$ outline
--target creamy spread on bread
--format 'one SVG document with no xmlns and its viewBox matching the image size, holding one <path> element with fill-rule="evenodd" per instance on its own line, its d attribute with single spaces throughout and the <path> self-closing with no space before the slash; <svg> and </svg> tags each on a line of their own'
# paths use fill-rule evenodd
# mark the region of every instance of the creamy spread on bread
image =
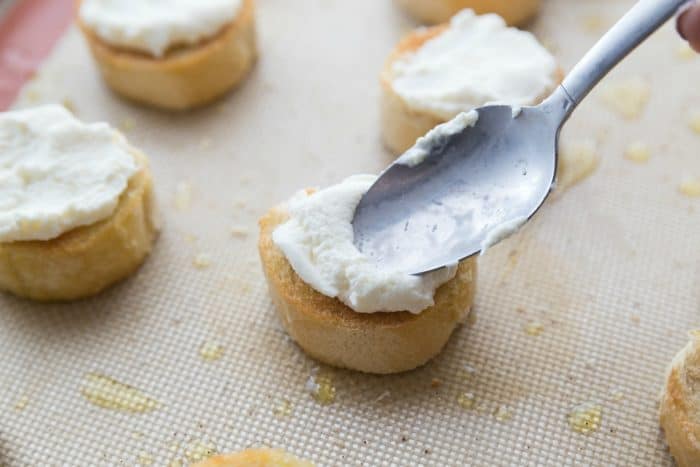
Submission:
<svg viewBox="0 0 700 467">
<path fill-rule="evenodd" d="M 406 311 L 417 314 L 434 304 L 434 293 L 438 287 L 455 276 L 456 266 L 442 269 L 419 276 L 411 275 L 401 271 L 384 268 L 358 250 L 353 242 L 354 236 L 352 222 L 355 210 L 361 199 L 378 177 L 372 175 L 358 175 L 349 178 L 338 184 L 311 194 L 300 192 L 287 202 L 286 209 L 290 217 L 285 223 L 277 227 L 273 233 L 273 241 L 282 251 L 296 273 L 315 290 L 327 296 L 337 298 L 355 311 L 362 313 Z"/>
<path fill-rule="evenodd" d="M 142 51 L 157 57 L 163 56 L 170 47 L 180 45 L 192 45 L 215 35 L 225 26 L 233 21 L 241 8 L 242 0 L 83 0 L 80 6 L 79 15 L 82 22 L 86 25 L 102 40 L 111 45 Z"/>
<path fill-rule="evenodd" d="M 423 44 L 420 48 L 397 59 L 391 66 L 392 86 L 396 93 L 413 109 L 426 112 L 445 120 L 452 118 L 461 112 L 492 103 L 501 103 L 519 106 L 534 104 L 555 86 L 557 67 L 555 59 L 537 40 L 531 33 L 508 27 L 500 16 L 493 14 L 478 16 L 470 9 L 462 11 L 453 17 L 447 29 Z"/>
<path fill-rule="evenodd" d="M 105 123 L 83 124 L 62 106 L 51 105 L 32 109 L 0 113 L 0 242 L 36 240 L 49 240 L 77 227 L 93 224 L 109 217 L 115 210 L 121 194 L 126 190 L 129 180 L 137 171 L 137 164 L 125 139 L 115 130 Z"/>
</svg>

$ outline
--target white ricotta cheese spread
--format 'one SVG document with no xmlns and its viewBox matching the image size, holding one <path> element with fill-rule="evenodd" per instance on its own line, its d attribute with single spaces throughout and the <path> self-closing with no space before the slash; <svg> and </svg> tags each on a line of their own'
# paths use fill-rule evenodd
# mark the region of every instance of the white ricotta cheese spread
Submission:
<svg viewBox="0 0 700 467">
<path fill-rule="evenodd" d="M 471 10 L 463 10 L 452 18 L 448 29 L 428 41 L 414 52 L 405 55 L 394 62 L 391 69 L 393 89 L 412 108 L 429 113 L 446 121 L 463 112 L 491 103 L 500 103 L 519 106 L 532 105 L 554 88 L 557 64 L 554 58 L 537 40 L 531 33 L 507 27 L 502 18 L 493 14 L 478 16 Z"/>
<path fill-rule="evenodd" d="M 137 171 L 136 162 L 125 139 L 115 130 L 104 123 L 85 124 L 79 121 L 63 107 L 52 105 L 25 110 L 0 113 L 0 242 L 35 240 L 49 240 L 77 227 L 93 224 L 109 217 L 114 211 L 133 174 Z"/>
<path fill-rule="evenodd" d="M 354 236 L 351 222 L 356 208 L 365 192 L 371 187 L 377 177 L 372 175 L 359 175 L 348 178 L 341 183 L 308 195 L 304 192 L 300 192 L 287 202 L 286 208 L 290 216 L 289 220 L 275 229 L 272 240 L 283 252 L 297 274 L 314 289 L 327 296 L 337 298 L 357 312 L 364 313 L 399 311 L 407 311 L 417 314 L 434 304 L 434 293 L 438 287 L 456 275 L 456 265 L 419 276 L 410 275 L 400 271 L 383 268 L 357 249 L 353 242 Z"/>
<path fill-rule="evenodd" d="M 82 0 L 79 12 L 81 20 L 102 40 L 111 45 L 133 49 L 149 53 L 157 57 L 162 57 L 170 47 L 177 45 L 191 45 L 215 35 L 227 24 L 233 21 L 241 8 L 242 0 Z"/>
</svg>

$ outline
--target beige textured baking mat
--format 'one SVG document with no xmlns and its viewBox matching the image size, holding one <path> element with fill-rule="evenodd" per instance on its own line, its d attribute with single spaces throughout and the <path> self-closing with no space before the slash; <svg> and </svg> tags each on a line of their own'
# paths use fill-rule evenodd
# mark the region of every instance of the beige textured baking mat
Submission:
<svg viewBox="0 0 700 467">
<path fill-rule="evenodd" d="M 255 250 L 257 217 L 301 187 L 327 185 L 356 172 L 376 172 L 390 160 L 378 140 L 378 74 L 387 53 L 413 23 L 387 0 L 259 0 L 261 60 L 247 83 L 224 101 L 191 114 L 174 115 L 139 108 L 116 98 L 102 85 L 79 34 L 72 29 L 33 83 L 27 85 L 19 106 L 62 100 L 85 120 L 107 120 L 121 127 L 132 142 L 150 155 L 166 225 L 151 258 L 135 276 L 98 297 L 75 304 L 44 306 L 0 296 L 0 465 L 185 465 L 213 451 L 226 452 L 253 446 L 280 447 L 322 465 L 672 465 L 657 424 L 656 403 L 666 365 L 687 340 L 686 331 L 700 324 L 700 199 L 682 195 L 678 187 L 688 175 L 700 175 L 700 136 L 691 129 L 693 118 L 700 127 L 700 60 L 682 48 L 670 24 L 633 55 L 575 114 L 564 135 L 571 145 L 593 144 L 602 161 L 596 173 L 552 201 L 523 232 L 482 257 L 476 310 L 470 323 L 457 331 L 440 357 L 416 372 L 381 378 L 317 366 L 288 339 L 275 319 Z M 568 69 L 632 0 L 548 0 L 534 29 Z M 645 164 L 624 158 L 629 143 L 646 143 L 651 155 Z M 328 384 L 318 401 L 306 389 L 310 377 Z M 635 108 L 649 85 L 648 103 Z M 641 113 L 635 120 L 622 117 L 618 112 Z M 633 91 L 615 91 L 620 82 Z"/>
</svg>

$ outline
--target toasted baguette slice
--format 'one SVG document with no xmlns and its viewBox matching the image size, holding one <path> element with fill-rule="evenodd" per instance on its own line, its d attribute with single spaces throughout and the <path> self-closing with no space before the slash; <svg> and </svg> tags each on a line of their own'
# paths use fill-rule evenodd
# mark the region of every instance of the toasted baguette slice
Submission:
<svg viewBox="0 0 700 467">
<path fill-rule="evenodd" d="M 437 355 L 445 345 L 456 326 L 465 319 L 472 305 L 476 282 L 476 261 L 472 258 L 461 262 L 455 277 L 437 289 L 433 306 L 416 315 L 408 312 L 382 312 L 369 314 L 356 312 L 338 300 L 321 294 L 303 281 L 295 272 L 281 250 L 273 243 L 272 234 L 276 227 L 287 220 L 288 216 L 283 207 L 277 207 L 268 212 L 260 221 L 259 251 L 270 294 L 281 321 L 287 332 L 310 356 L 329 365 L 376 374 L 388 374 L 411 370 L 424 364 Z"/>
<path fill-rule="evenodd" d="M 197 45 L 172 48 L 162 59 L 140 52 L 112 46 L 103 41 L 84 22 L 78 21 L 105 81 L 118 94 L 141 103 L 168 110 L 186 110 L 209 103 L 218 98 L 241 82 L 251 69 L 257 57 L 254 15 L 254 0 L 244 0 L 236 18 L 216 36 Z"/>
<path fill-rule="evenodd" d="M 413 146 L 418 138 L 424 135 L 436 126 L 446 121 L 428 112 L 412 108 L 394 89 L 392 65 L 404 55 L 415 52 L 424 44 L 449 28 L 448 23 L 432 27 L 416 29 L 403 38 L 389 56 L 380 75 L 382 93 L 381 100 L 381 121 L 384 145 L 395 155 L 402 154 Z M 564 73 L 560 68 L 556 74 L 555 81 L 559 82 L 563 79 Z M 547 97 L 548 92 L 538 98 L 538 102 Z M 467 111 L 472 109 L 463 109 Z"/>
<path fill-rule="evenodd" d="M 248 449 L 237 453 L 225 455 L 219 455 L 200 462 L 191 467 L 313 467 L 313 464 L 307 461 L 297 459 L 297 458 L 280 450 L 272 449 Z"/>
<path fill-rule="evenodd" d="M 514 26 L 521 25 L 533 18 L 540 8 L 541 0 L 396 0 L 404 9 L 418 21 L 429 24 L 435 24 L 448 21 L 450 17 L 463 9 L 468 8 L 472 9 L 478 14 L 495 13 L 503 17 L 508 24 Z"/>
<path fill-rule="evenodd" d="M 96 294 L 108 286 L 128 276 L 136 270 L 151 250 L 159 229 L 155 220 L 155 206 L 150 172 L 146 156 L 133 152 L 140 170 L 132 177 L 113 214 L 107 219 L 94 224 L 74 229 L 54 239 L 46 241 L 21 241 L 0 243 L 0 290 L 8 291 L 19 296 L 39 301 L 68 301 L 87 297 Z"/>
<path fill-rule="evenodd" d="M 692 467 L 700 465 L 700 332 L 694 330 L 692 341 L 676 355 L 672 362 L 667 375 L 666 383 L 660 406 L 660 424 L 664 431 L 669 448 L 679 467 Z"/>
</svg>

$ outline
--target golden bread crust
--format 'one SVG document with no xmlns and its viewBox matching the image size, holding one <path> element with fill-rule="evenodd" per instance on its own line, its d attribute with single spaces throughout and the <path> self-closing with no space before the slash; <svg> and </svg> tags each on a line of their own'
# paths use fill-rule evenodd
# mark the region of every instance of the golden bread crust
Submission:
<svg viewBox="0 0 700 467">
<path fill-rule="evenodd" d="M 380 80 L 382 92 L 381 101 L 381 113 L 382 135 L 385 146 L 390 150 L 393 155 L 399 155 L 411 148 L 419 137 L 423 136 L 436 126 L 446 121 L 445 119 L 425 111 L 414 109 L 394 90 L 392 67 L 395 61 L 407 54 L 414 52 L 431 39 L 437 36 L 449 28 L 448 23 L 436 26 L 414 30 L 401 40 L 389 56 L 380 75 Z M 558 84 L 564 77 L 563 70 L 557 69 L 555 80 Z M 538 98 L 538 102 L 545 98 L 550 93 L 548 92 Z"/>
<path fill-rule="evenodd" d="M 700 415 L 698 403 L 699 394 L 695 394 L 694 387 L 700 380 L 700 366 L 698 361 L 691 362 L 687 360 L 688 352 L 685 348 L 675 359 L 668 374 L 665 389 L 660 402 L 660 424 L 664 431 L 667 443 L 674 458 L 679 467 L 688 467 L 700 465 Z M 694 343 L 696 353 L 698 343 Z M 688 381 L 689 377 L 695 381 Z"/>
<path fill-rule="evenodd" d="M 257 51 L 254 14 L 254 0 L 244 0 L 236 18 L 216 36 L 197 45 L 178 47 L 169 50 L 163 58 L 157 58 L 144 53 L 110 45 L 98 38 L 92 30 L 78 19 L 78 23 L 107 84 L 120 95 L 143 104 L 169 110 L 186 110 L 212 102 L 242 82 L 252 68 L 257 58 Z"/>
<path fill-rule="evenodd" d="M 301 279 L 292 268 L 283 253 L 273 242 L 272 233 L 276 227 L 286 221 L 288 216 L 282 207 L 271 209 L 260 221 L 259 251 L 271 297 L 281 321 L 290 336 L 312 357 L 330 365 L 369 373 L 386 374 L 410 370 L 423 365 L 439 353 L 458 324 L 464 320 L 473 302 L 476 280 L 476 260 L 472 258 L 461 262 L 455 277 L 437 289 L 435 296 L 435 304 L 418 315 L 407 312 L 375 313 L 357 313 L 338 300 L 319 293 Z"/>
<path fill-rule="evenodd" d="M 39 301 L 70 301 L 94 295 L 110 285 L 128 276 L 138 268 L 151 250 L 159 229 L 155 222 L 155 205 L 150 170 L 145 156 L 134 151 L 139 170 L 131 179 L 126 190 L 121 196 L 115 211 L 109 218 L 94 224 L 74 229 L 54 239 L 46 241 L 24 241 L 0 243 L 0 290 L 7 291 L 19 296 Z"/>
<path fill-rule="evenodd" d="M 237 453 L 224 455 L 219 455 L 200 462 L 191 467 L 313 467 L 313 464 L 307 461 L 297 459 L 297 458 L 280 450 L 272 449 L 248 449 Z"/>
<path fill-rule="evenodd" d="M 431 24 L 446 22 L 456 13 L 466 8 L 472 8 L 477 14 L 496 13 L 503 17 L 508 24 L 515 26 L 524 24 L 533 18 L 539 10 L 542 0 L 397 0 L 397 3 L 416 19 L 421 22 Z"/>
</svg>

